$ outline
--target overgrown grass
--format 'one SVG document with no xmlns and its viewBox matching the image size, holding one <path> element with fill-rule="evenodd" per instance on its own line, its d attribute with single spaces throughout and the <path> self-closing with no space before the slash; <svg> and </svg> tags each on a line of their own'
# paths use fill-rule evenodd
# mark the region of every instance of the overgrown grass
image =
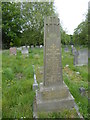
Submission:
<svg viewBox="0 0 90 120">
<path fill-rule="evenodd" d="M 43 49 L 35 48 L 37 49 L 30 49 L 29 52 L 29 56 L 27 57 L 21 56 L 23 55 L 19 52 L 18 51 L 16 56 L 12 55 L 11 57 L 8 50 L 4 52 L 3 51 L 2 58 L 2 81 L 2 100 L 3 102 L 2 107 L 3 111 L 2 112 L 3 118 L 22 118 L 20 117 L 32 118 L 33 116 L 33 106 L 32 108 L 34 97 L 35 97 L 35 93 L 33 90 L 32 86 L 34 81 L 33 76 L 33 70 L 32 65 L 35 65 L 35 70 L 37 77 L 38 83 L 40 83 L 43 79 L 42 75 L 40 73 L 40 69 L 38 68 L 43 66 Z M 87 109 L 88 104 L 87 97 L 85 96 L 81 96 L 80 91 L 79 93 L 79 89 L 82 85 L 87 91 L 88 87 L 88 83 L 87 79 L 88 75 L 88 70 L 87 66 L 75 67 L 73 64 L 73 56 L 70 51 L 67 53 L 64 52 L 64 49 L 62 49 L 62 61 L 63 75 L 63 79 L 68 86 L 70 90 L 70 91 L 74 97 L 76 102 L 79 107 L 80 113 L 86 118 L 88 114 Z M 39 116 L 43 117 L 52 118 L 56 118 L 60 117 L 65 118 L 65 117 L 69 118 L 73 116 L 74 112 L 73 113 L 69 111 L 65 111 L 62 113 L 51 113 L 47 116 L 46 116 L 45 113 Z M 77 77 L 76 72 L 80 72 L 80 76 L 79 74 Z M 69 66 L 67 70 L 65 66 L 68 64 Z"/>
<path fill-rule="evenodd" d="M 33 72 L 32 65 L 34 61 L 30 60 L 32 59 L 31 54 L 27 57 L 22 56 L 18 51 L 17 56 L 11 56 L 9 55 L 9 51 L 5 51 L 7 52 L 3 52 L 2 61 L 3 59 L 2 69 L 3 67 L 2 80 L 2 85 L 3 91 L 2 89 L 3 97 L 2 95 L 3 104 L 2 109 L 3 107 L 3 118 L 18 118 L 25 117 L 32 118 L 33 114 L 32 110 L 33 102 L 33 101 L 35 94 L 32 87 L 33 81 Z"/>
<path fill-rule="evenodd" d="M 63 71 L 63 79 L 64 81 L 67 85 L 68 86 L 71 93 L 75 99 L 75 101 L 79 107 L 79 110 L 81 114 L 82 114 L 84 118 L 87 118 L 88 116 L 88 66 L 84 65 L 86 66 L 74 66 L 73 63 L 73 55 L 71 55 L 71 52 L 65 53 L 63 49 L 62 51 L 62 55 L 65 57 L 62 59 Z M 80 93 L 79 89 L 80 87 L 84 87 L 85 88 L 87 92 L 85 96 L 82 96 Z M 77 72 L 81 73 L 78 75 L 75 73 Z M 66 65 L 69 65 L 67 68 Z"/>
<path fill-rule="evenodd" d="M 46 113 L 44 112 L 38 113 L 39 118 L 46 118 L 47 115 L 47 118 L 55 118 L 53 119 L 60 118 L 79 118 L 79 116 L 77 114 L 75 109 L 71 110 L 64 110 L 61 112 L 51 112 L 53 113 L 49 112 L 51 113 Z"/>
</svg>

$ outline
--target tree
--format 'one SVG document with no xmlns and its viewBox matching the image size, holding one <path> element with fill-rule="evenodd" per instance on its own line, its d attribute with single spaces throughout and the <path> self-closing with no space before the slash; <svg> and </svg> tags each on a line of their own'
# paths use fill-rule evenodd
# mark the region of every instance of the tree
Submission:
<svg viewBox="0 0 90 120">
<path fill-rule="evenodd" d="M 60 29 L 61 39 L 61 43 L 65 45 L 69 45 L 71 41 L 71 39 L 70 35 L 67 34 L 65 30 L 63 30 L 63 28 L 60 24 Z"/>
<path fill-rule="evenodd" d="M 85 21 L 81 22 L 75 30 L 74 28 L 74 35 L 73 36 L 74 40 L 74 44 L 79 45 L 88 45 L 88 20 L 87 15 Z"/>
<path fill-rule="evenodd" d="M 21 29 L 21 25 L 22 21 L 20 18 L 20 3 L 13 3 L 7 2 L 3 2 L 2 5 L 2 39 L 3 45 L 6 45 L 4 46 L 9 47 L 11 42 L 14 44 L 15 42 L 15 40 L 17 40 L 21 33 L 20 34 Z"/>
<path fill-rule="evenodd" d="M 44 35 L 43 35 L 44 34 L 44 18 L 45 16 L 50 16 L 56 14 L 54 13 L 54 6 L 53 6 L 53 3 L 51 2 L 49 3 L 49 2 L 45 2 L 45 3 L 44 2 L 42 3 L 42 2 L 39 3 L 39 2 L 35 2 L 34 4 L 33 2 L 27 4 L 27 3 L 23 3 L 23 12 L 22 13 L 23 13 L 23 16 L 26 16 L 24 18 L 28 18 L 26 19 L 27 20 L 25 25 L 26 28 L 24 28 L 23 36 L 22 36 L 22 42 L 24 44 L 25 42 L 28 43 L 30 45 L 30 44 L 36 45 L 37 44 L 37 45 L 43 44 L 43 37 Z M 26 36 L 28 36 L 28 33 L 29 33 L 29 37 L 27 37 L 27 39 L 26 39 Z M 27 11 L 27 14 L 26 14 L 26 11 Z M 25 39 L 27 40 L 25 41 Z"/>
<path fill-rule="evenodd" d="M 43 35 L 44 29 L 43 31 L 44 23 L 44 17 L 47 16 L 54 15 L 54 7 L 52 2 L 28 2 L 20 3 L 6 2 L 2 2 L 2 38 L 3 36 L 2 40 L 3 44 L 4 45 L 8 48 L 9 48 L 11 44 L 15 46 L 20 45 L 30 44 L 34 44 L 34 45 L 43 43 Z"/>
</svg>

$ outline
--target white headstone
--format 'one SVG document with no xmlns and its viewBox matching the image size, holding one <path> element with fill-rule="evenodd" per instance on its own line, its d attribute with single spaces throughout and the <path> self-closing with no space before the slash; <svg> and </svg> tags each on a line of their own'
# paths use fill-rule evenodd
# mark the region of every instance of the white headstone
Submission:
<svg viewBox="0 0 90 120">
<path fill-rule="evenodd" d="M 40 49 L 41 48 L 44 46 L 40 45 Z"/>
<path fill-rule="evenodd" d="M 17 50 L 21 51 L 22 49 L 22 47 L 18 47 Z"/>
<path fill-rule="evenodd" d="M 28 50 L 30 47 L 31 46 L 27 46 Z"/>
<path fill-rule="evenodd" d="M 27 55 L 28 57 L 29 52 L 27 47 L 25 46 L 23 46 L 22 49 L 21 53 L 24 55 Z"/>
<path fill-rule="evenodd" d="M 32 46 L 31 44 L 31 48 L 34 48 L 33 44 Z"/>
</svg>

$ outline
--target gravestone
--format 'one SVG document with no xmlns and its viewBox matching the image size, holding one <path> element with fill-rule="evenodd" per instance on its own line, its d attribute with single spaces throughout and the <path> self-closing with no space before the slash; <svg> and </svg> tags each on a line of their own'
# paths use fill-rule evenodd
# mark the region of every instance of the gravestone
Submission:
<svg viewBox="0 0 90 120">
<path fill-rule="evenodd" d="M 22 49 L 21 53 L 24 55 L 28 56 L 29 54 L 28 48 L 25 46 L 23 46 Z"/>
<path fill-rule="evenodd" d="M 17 50 L 20 51 L 22 50 L 22 47 L 18 47 Z"/>
<path fill-rule="evenodd" d="M 70 109 L 74 107 L 74 99 L 70 93 L 68 88 L 63 81 L 62 75 L 62 71 L 61 54 L 61 45 L 60 34 L 60 30 L 59 19 L 55 17 L 47 17 L 45 18 L 44 27 L 44 78 L 43 83 L 40 83 L 40 89 L 36 91 L 36 100 L 34 106 L 34 113 L 37 112 L 48 112 L 57 111 L 65 109 Z"/>
<path fill-rule="evenodd" d="M 72 54 L 75 55 L 77 51 L 75 47 L 73 47 L 72 50 Z"/>
<path fill-rule="evenodd" d="M 28 50 L 30 47 L 31 46 L 27 46 Z"/>
<path fill-rule="evenodd" d="M 66 45 L 64 49 L 65 52 L 69 52 L 68 47 Z"/>
<path fill-rule="evenodd" d="M 36 48 L 39 48 L 38 44 L 37 46 L 36 44 Z"/>
<path fill-rule="evenodd" d="M 88 49 L 82 49 L 78 51 L 79 52 L 75 54 L 74 57 L 74 65 L 78 66 L 87 65 L 88 63 Z"/>
<path fill-rule="evenodd" d="M 33 44 L 32 46 L 31 44 L 31 48 L 34 48 Z"/>
<path fill-rule="evenodd" d="M 88 48 L 88 58 L 90 58 L 90 50 Z"/>
<path fill-rule="evenodd" d="M 41 48 L 44 46 L 40 45 L 40 49 Z"/>
<path fill-rule="evenodd" d="M 10 50 L 10 55 L 16 55 L 17 54 L 16 51 L 16 47 L 11 47 Z"/>
<path fill-rule="evenodd" d="M 71 45 L 71 52 L 73 55 L 73 45 Z"/>
<path fill-rule="evenodd" d="M 74 65 L 78 64 L 78 57 L 79 53 L 76 49 L 73 51 L 74 57 Z"/>
</svg>

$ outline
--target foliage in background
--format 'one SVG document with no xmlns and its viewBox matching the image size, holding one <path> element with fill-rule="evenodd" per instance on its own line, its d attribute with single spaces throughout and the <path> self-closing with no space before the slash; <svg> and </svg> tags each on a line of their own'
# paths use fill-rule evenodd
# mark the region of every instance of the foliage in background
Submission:
<svg viewBox="0 0 90 120">
<path fill-rule="evenodd" d="M 27 44 L 29 45 L 34 44 L 34 45 L 38 44 L 43 44 L 43 37 L 44 17 L 46 16 L 50 16 L 55 14 L 54 11 L 54 7 L 52 2 L 44 2 L 46 3 L 38 2 L 28 2 L 20 3 L 6 2 L 2 2 L 2 38 L 3 46 L 4 48 L 8 48 L 10 47 L 10 43 L 13 43 L 13 46 L 25 45 Z"/>
<path fill-rule="evenodd" d="M 64 29 L 63 28 L 61 24 L 60 26 L 60 30 L 61 42 L 63 45 L 67 45 L 71 44 L 71 35 L 68 35 Z"/>
<path fill-rule="evenodd" d="M 6 2 L 2 2 L 2 39 L 3 47 L 10 47 L 10 42 L 12 42 L 14 46 L 15 45 L 17 44 L 14 44 L 16 40 L 20 37 L 21 33 L 20 34 L 21 28 L 21 24 L 24 24 L 21 22 L 23 22 L 21 18 L 20 17 L 20 3 L 15 4 L 17 3 Z"/>
<path fill-rule="evenodd" d="M 88 45 L 88 15 L 86 15 L 86 17 L 85 21 L 81 22 L 75 30 L 74 28 L 73 41 L 76 46 L 77 45 Z"/>
<path fill-rule="evenodd" d="M 11 46 L 15 46 L 30 45 L 38 45 L 43 44 L 44 34 L 44 17 L 47 16 L 58 16 L 55 10 L 55 7 L 53 2 L 17 2 L 18 3 L 10 2 L 2 2 L 2 38 L 3 48 L 8 48 Z M 72 35 L 66 34 L 68 33 L 64 30 L 62 25 L 60 25 L 60 32 L 61 40 L 62 44 L 66 44 L 83 45 L 87 45 L 88 43 L 88 15 L 87 13 L 85 21 L 81 22 L 74 31 L 74 34 Z"/>
<path fill-rule="evenodd" d="M 33 74 L 33 69 L 32 65 L 36 66 L 35 67 L 36 78 L 38 83 L 42 82 L 43 80 L 43 74 L 39 72 L 41 71 L 42 73 L 43 69 L 43 49 L 37 48 L 32 48 L 34 49 L 29 49 L 29 56 L 27 57 L 25 57 L 18 51 L 16 56 L 12 55 L 10 56 L 8 50 L 4 51 L 3 50 L 2 57 L 2 102 L 2 114 L 3 118 L 22 118 L 20 117 L 32 118 L 33 116 L 33 102 L 35 97 L 35 93 L 33 90 L 34 77 Z M 65 53 L 63 46 L 62 49 L 62 61 L 63 79 L 64 81 L 67 85 L 68 86 L 71 93 L 74 96 L 75 100 L 75 101 L 79 107 L 79 110 L 82 115 L 86 118 L 88 117 L 88 99 L 87 94 L 83 96 L 80 93 L 79 89 L 80 87 L 84 87 L 87 92 L 86 93 L 88 92 L 88 66 L 74 66 L 73 63 L 73 56 L 70 51 L 67 53 Z M 63 118 L 73 118 L 77 115 L 74 115 L 75 111 L 66 111 L 59 113 L 53 113 L 48 115 L 42 114 L 43 116 L 40 117 L 53 118 L 58 118 L 62 117 Z M 77 72 L 81 73 L 79 74 L 75 73 Z M 68 64 L 69 66 L 67 67 L 66 65 Z M 68 49 L 71 50 L 71 48 Z"/>
</svg>

